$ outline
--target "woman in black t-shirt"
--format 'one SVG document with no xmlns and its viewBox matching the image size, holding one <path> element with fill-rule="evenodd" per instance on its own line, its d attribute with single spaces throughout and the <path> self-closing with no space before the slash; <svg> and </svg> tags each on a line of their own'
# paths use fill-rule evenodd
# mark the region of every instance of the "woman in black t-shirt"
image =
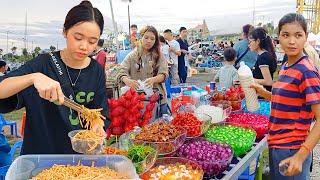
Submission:
<svg viewBox="0 0 320 180">
<path fill-rule="evenodd" d="M 277 68 L 276 56 L 272 40 L 269 35 L 267 35 L 266 31 L 262 28 L 258 27 L 260 28 L 255 28 L 249 35 L 249 47 L 251 51 L 257 52 L 258 55 L 256 63 L 253 70 L 253 78 L 254 76 L 256 82 L 262 85 L 269 91 L 271 91 L 273 82 L 273 75 Z"/>
<path fill-rule="evenodd" d="M 55 102 L 63 103 L 65 96 L 86 107 L 92 109 L 103 108 L 102 114 L 107 117 L 108 113 L 107 110 L 106 95 L 105 74 L 103 68 L 93 59 L 88 57 L 94 50 L 103 31 L 104 23 L 103 17 L 101 13 L 97 8 L 93 8 L 89 1 L 83 1 L 69 11 L 64 22 L 63 33 L 66 40 L 66 49 L 48 54 L 43 54 L 28 62 L 20 68 L 7 74 L 7 75 L 0 77 L 0 113 L 5 113 L 25 107 L 27 116 L 26 121 L 23 144 L 21 154 L 74 154 L 68 134 L 70 131 L 80 129 L 81 119 L 78 118 L 78 113 L 64 106 L 57 105 Z M 91 128 L 98 133 L 105 134 L 102 124 Z M 105 127 L 108 127 L 109 121 L 105 121 Z"/>
</svg>

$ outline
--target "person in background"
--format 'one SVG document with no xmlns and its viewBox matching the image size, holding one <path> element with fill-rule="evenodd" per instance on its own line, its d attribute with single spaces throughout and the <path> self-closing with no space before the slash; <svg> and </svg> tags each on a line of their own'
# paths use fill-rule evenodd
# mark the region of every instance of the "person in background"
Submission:
<svg viewBox="0 0 320 180">
<path fill-rule="evenodd" d="M 135 44 L 139 38 L 138 35 L 138 28 L 136 24 L 132 24 L 130 27 L 130 34 L 131 32 L 130 36 L 130 40 L 131 46 L 133 49 L 135 46 Z"/>
<path fill-rule="evenodd" d="M 234 45 L 233 41 L 231 39 L 230 43 L 230 47 L 233 47 Z"/>
<path fill-rule="evenodd" d="M 187 75 L 187 68 L 185 62 L 185 58 L 188 58 L 188 45 L 189 47 L 187 40 L 188 31 L 187 30 L 185 27 L 180 27 L 179 32 L 180 32 L 180 36 L 177 40 L 178 44 L 179 42 L 181 53 L 178 57 L 178 73 L 180 81 L 180 83 L 186 83 Z"/>
<path fill-rule="evenodd" d="M 5 75 L 7 68 L 6 62 L 1 60 L 0 63 L 0 76 L 1 76 Z"/>
<path fill-rule="evenodd" d="M 106 61 L 106 52 L 105 52 L 103 47 L 104 41 L 103 39 L 99 39 L 96 49 L 96 54 L 95 58 L 99 64 L 104 68 L 102 69 L 105 69 Z"/>
<path fill-rule="evenodd" d="M 169 46 L 169 57 L 173 62 L 173 64 L 170 69 L 170 73 L 172 76 L 171 83 L 172 85 L 176 85 L 179 83 L 178 68 L 178 56 L 182 55 L 181 54 L 180 45 L 174 38 L 170 29 L 166 29 L 163 34 Z"/>
<path fill-rule="evenodd" d="M 268 91 L 259 84 L 253 84 L 252 87 L 256 90 L 258 94 L 271 102 L 271 113 L 269 125 L 268 139 L 269 155 L 270 179 L 292 180 L 296 179 L 303 180 L 309 180 L 310 176 L 311 154 L 313 149 L 320 139 L 320 78 L 319 73 L 313 64 L 303 52 L 304 46 L 307 40 L 307 23 L 305 19 L 301 14 L 289 13 L 281 18 L 278 26 L 279 32 L 279 41 L 283 50 L 288 57 L 288 61 L 281 67 L 278 80 L 273 85 L 272 92 Z M 286 167 L 283 176 L 279 171 L 279 167 Z M 310 126 L 315 118 L 315 126 L 310 130 Z"/>
<path fill-rule="evenodd" d="M 59 51 L 42 54 L 34 59 L 27 62 L 18 69 L 0 77 L 0 113 L 6 113 L 23 108 L 26 108 L 26 120 L 23 143 L 21 151 L 21 155 L 28 154 L 74 154 L 70 139 L 67 134 L 71 131 L 82 129 L 81 123 L 86 123 L 79 118 L 79 113 L 63 105 L 65 96 L 89 109 L 103 109 L 101 114 L 107 118 L 103 125 L 107 129 L 110 123 L 108 119 L 108 108 L 107 103 L 105 73 L 102 67 L 93 59 L 88 57 L 95 49 L 104 27 L 104 20 L 101 12 L 88 1 L 83 1 L 79 4 L 70 9 L 66 16 L 63 28 L 63 35 L 66 40 L 66 48 Z M 102 125 L 94 125 L 91 129 L 97 133 L 106 135 Z"/>
<path fill-rule="evenodd" d="M 236 60 L 236 52 L 233 48 L 229 47 L 231 48 L 226 48 L 224 51 L 224 66 L 220 68 L 214 78 L 214 81 L 219 82 L 218 88 L 225 88 L 227 89 L 234 85 L 234 82 L 238 81 L 238 76 L 236 68 L 235 69 L 234 64 Z"/>
<path fill-rule="evenodd" d="M 152 26 L 147 26 L 142 28 L 140 32 L 141 36 L 141 40 L 138 41 L 135 49 L 128 54 L 124 60 L 120 65 L 121 69 L 117 76 L 117 81 L 129 87 L 134 89 L 138 89 L 139 85 L 138 80 L 143 81 L 148 88 L 157 88 L 162 96 L 161 104 L 160 109 L 160 118 L 164 114 L 168 114 L 167 96 L 165 90 L 164 83 L 163 83 L 168 76 L 168 66 L 167 62 L 160 51 L 160 44 L 157 30 Z"/>
<path fill-rule="evenodd" d="M 259 27 L 251 31 L 249 35 L 249 47 L 252 52 L 256 52 L 258 54 L 257 59 L 257 60 L 253 69 L 253 78 L 254 76 L 256 82 L 262 85 L 269 91 L 271 91 L 272 86 L 273 82 L 273 75 L 277 68 L 277 60 L 272 40 L 265 30 L 265 29 Z"/>
<path fill-rule="evenodd" d="M 253 26 L 249 24 L 245 25 L 244 25 L 242 29 L 242 40 L 241 40 L 235 44 L 233 48 L 236 50 L 237 54 L 237 59 L 234 66 L 239 67 L 239 65 L 240 61 L 244 61 L 246 65 L 250 67 L 252 69 L 254 66 L 256 62 L 257 58 L 257 54 L 254 52 L 250 51 L 249 46 L 248 36 L 250 31 L 253 29 Z"/>
<path fill-rule="evenodd" d="M 307 56 L 308 54 L 309 59 L 313 62 L 314 66 L 318 69 L 319 72 L 320 70 L 320 60 L 319 55 L 312 45 L 311 45 L 307 42 L 304 47 L 304 52 Z"/>
<path fill-rule="evenodd" d="M 165 39 L 164 37 L 160 35 L 159 37 L 160 45 L 160 50 L 164 57 L 167 61 L 169 65 L 173 63 L 174 62 L 169 62 L 170 59 L 169 54 L 169 48 L 168 44 L 167 44 Z"/>
</svg>

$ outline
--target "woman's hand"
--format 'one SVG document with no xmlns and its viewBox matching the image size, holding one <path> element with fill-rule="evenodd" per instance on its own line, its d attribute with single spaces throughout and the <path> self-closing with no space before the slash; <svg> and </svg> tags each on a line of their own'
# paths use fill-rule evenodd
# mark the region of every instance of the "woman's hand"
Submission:
<svg viewBox="0 0 320 180">
<path fill-rule="evenodd" d="M 258 95 L 263 96 L 264 92 L 265 94 L 266 89 L 261 85 L 257 83 L 253 83 L 255 84 L 251 84 L 250 87 L 251 88 L 255 89 Z"/>
<path fill-rule="evenodd" d="M 104 131 L 103 126 L 99 125 L 96 125 L 92 127 L 92 131 L 94 131 L 97 135 L 102 136 L 106 136 L 106 132 Z"/>
<path fill-rule="evenodd" d="M 44 99 L 48 100 L 51 102 L 58 101 L 59 104 L 63 104 L 64 100 L 64 95 L 61 88 L 60 83 L 56 81 L 41 73 L 34 73 L 32 77 L 33 84 L 35 88 L 36 88 L 38 92 L 40 97 Z"/>
<path fill-rule="evenodd" d="M 251 84 L 250 87 L 251 88 L 255 89 L 258 95 L 266 99 L 267 100 L 271 101 L 271 94 L 272 96 L 271 92 L 267 91 L 262 85 L 255 83 L 253 84 Z"/>
<path fill-rule="evenodd" d="M 122 80 L 124 84 L 125 83 L 128 87 L 135 89 L 138 89 L 139 87 L 139 83 L 135 80 L 129 79 L 128 77 L 124 77 Z"/>
<path fill-rule="evenodd" d="M 154 82 L 155 84 L 155 77 L 151 77 L 153 78 L 149 78 L 144 81 L 146 82 L 144 82 L 146 87 L 149 88 L 153 88 Z"/>
</svg>

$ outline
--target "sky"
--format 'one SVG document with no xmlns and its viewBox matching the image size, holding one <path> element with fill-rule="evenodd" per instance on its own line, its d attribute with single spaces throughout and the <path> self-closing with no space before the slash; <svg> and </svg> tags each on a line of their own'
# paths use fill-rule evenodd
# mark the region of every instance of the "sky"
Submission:
<svg viewBox="0 0 320 180">
<path fill-rule="evenodd" d="M 255 22 L 269 22 L 273 21 L 276 25 L 279 19 L 285 14 L 291 12 L 295 12 L 296 4 L 296 0 L 133 0 L 130 4 L 130 9 L 131 23 L 137 24 L 138 28 L 147 25 L 154 25 L 160 32 L 168 28 L 174 31 L 178 30 L 181 25 L 190 28 L 202 23 L 204 18 L 207 22 L 209 29 L 213 34 L 236 33 L 240 33 L 242 25 Z M 0 48 L 7 52 L 7 43 L 9 52 L 12 46 L 20 48 L 24 48 L 25 21 L 27 13 L 27 46 L 29 50 L 38 46 L 44 49 L 52 45 L 62 49 L 65 45 L 65 41 L 62 35 L 62 29 L 64 20 L 67 13 L 72 7 L 80 3 L 80 0 L 1 0 L 0 11 Z M 112 0 L 115 19 L 118 25 L 118 29 L 128 32 L 128 0 Z M 92 4 L 100 10 L 104 16 L 105 20 L 105 29 L 113 30 L 109 0 L 91 0 Z M 7 41 L 7 33 L 8 35 L 8 44 Z"/>
</svg>

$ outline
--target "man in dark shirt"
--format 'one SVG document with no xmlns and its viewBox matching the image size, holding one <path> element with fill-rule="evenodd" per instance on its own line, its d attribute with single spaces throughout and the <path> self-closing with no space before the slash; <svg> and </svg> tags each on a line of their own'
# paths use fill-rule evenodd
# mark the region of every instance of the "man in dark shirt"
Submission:
<svg viewBox="0 0 320 180">
<path fill-rule="evenodd" d="M 186 83 L 187 75 L 187 68 L 185 62 L 186 55 L 188 55 L 188 45 L 187 38 L 188 32 L 186 28 L 185 27 L 181 27 L 179 31 L 180 31 L 180 35 L 178 39 L 177 40 L 178 43 L 180 44 L 181 54 L 182 55 L 178 56 L 178 74 L 180 79 L 180 83 Z"/>
</svg>

